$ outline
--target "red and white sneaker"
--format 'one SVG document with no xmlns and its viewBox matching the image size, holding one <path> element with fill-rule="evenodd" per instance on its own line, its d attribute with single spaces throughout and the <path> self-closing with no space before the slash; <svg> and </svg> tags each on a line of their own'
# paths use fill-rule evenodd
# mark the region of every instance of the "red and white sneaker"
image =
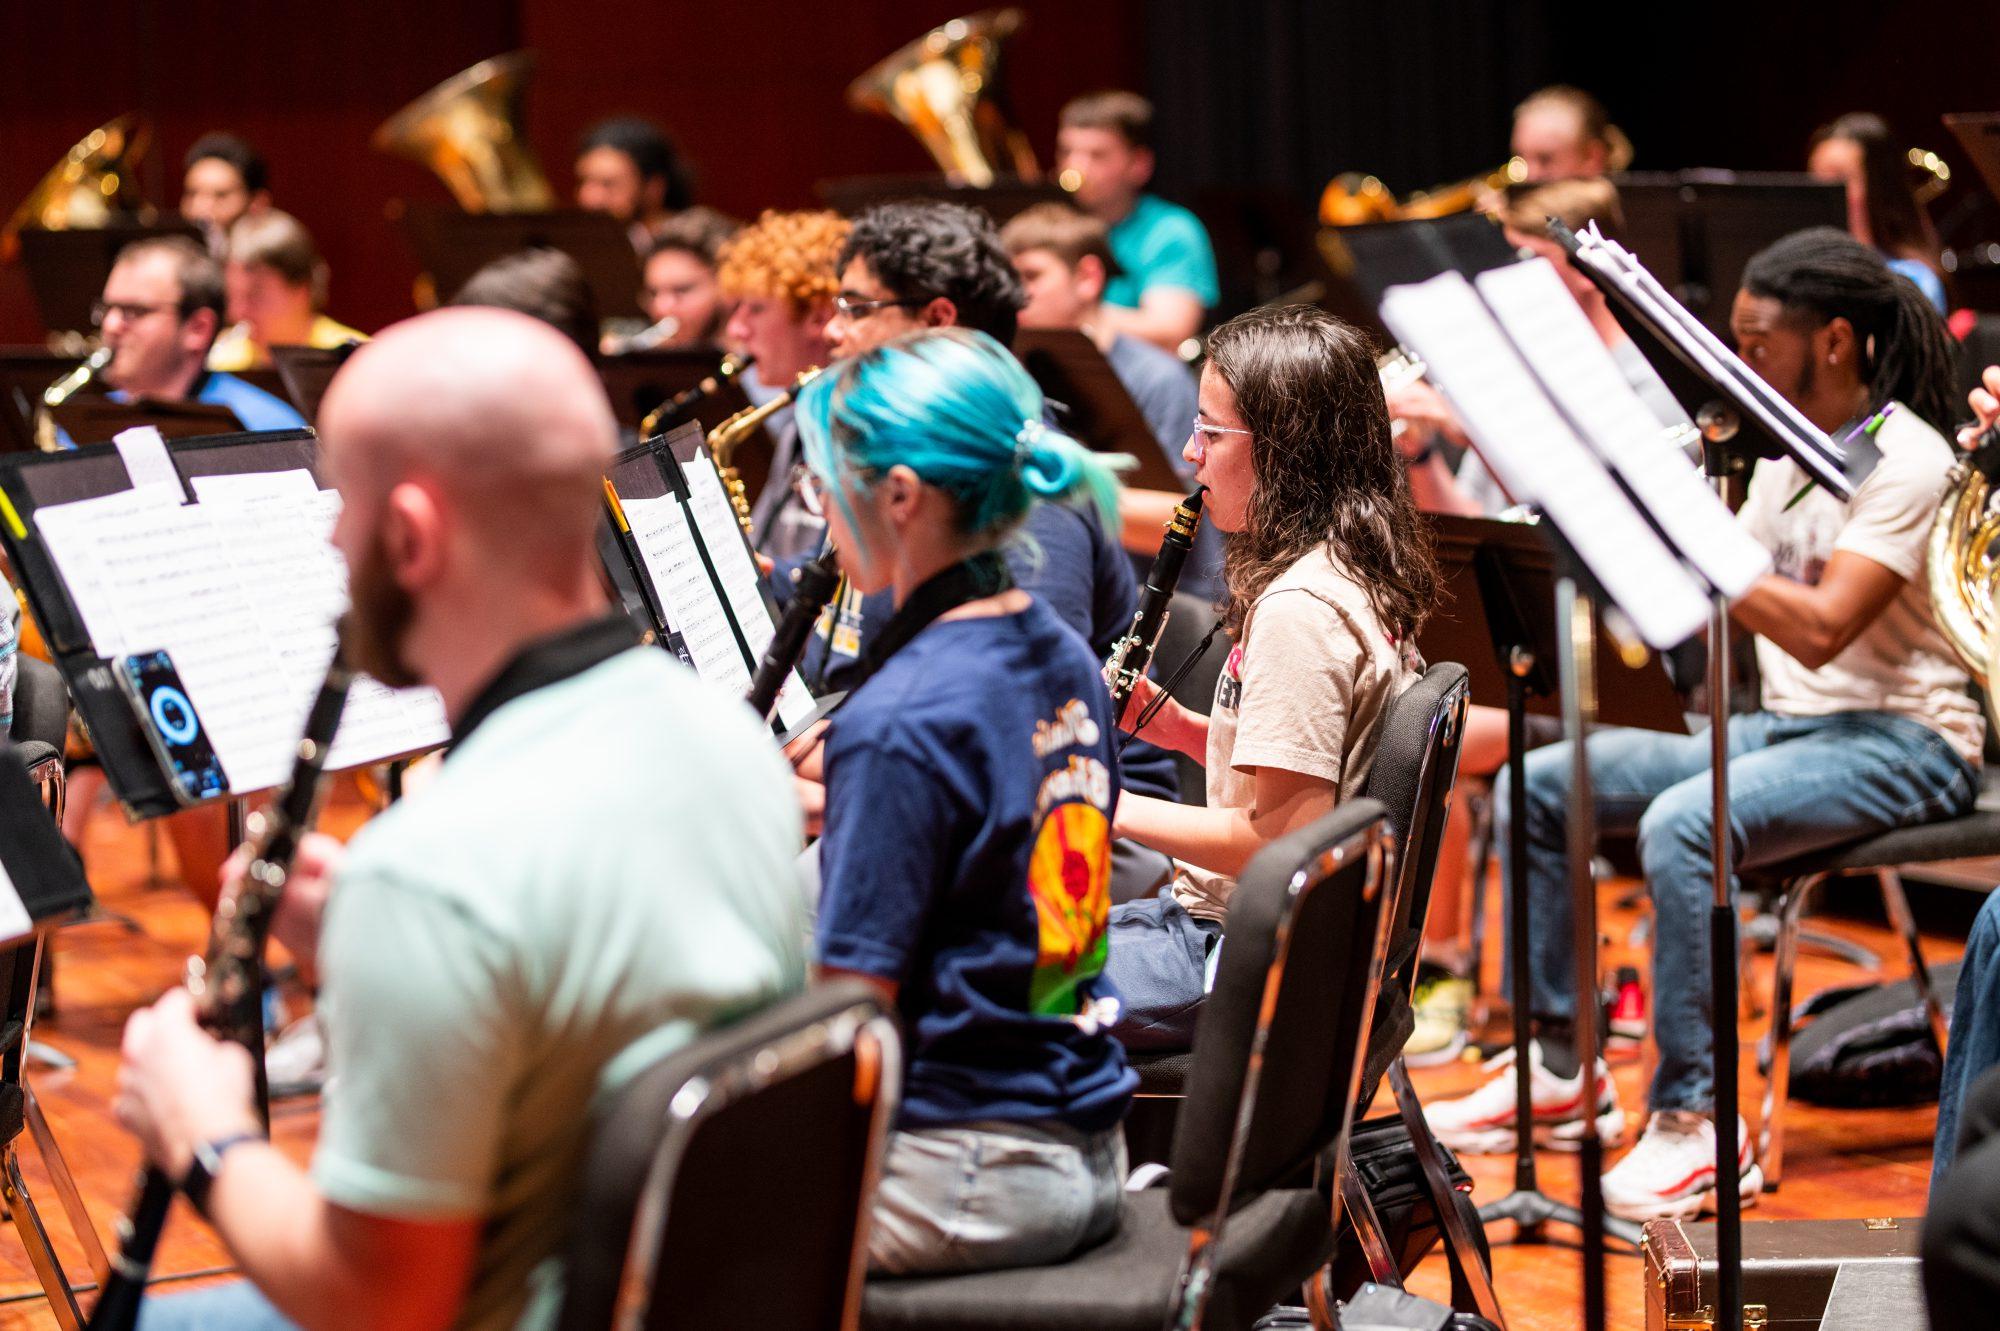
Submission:
<svg viewBox="0 0 2000 1331">
<path fill-rule="evenodd" d="M 1482 1154 L 1508 1153 L 1516 1149 L 1516 1092 L 1513 1050 L 1509 1050 L 1485 1062 L 1489 1077 L 1475 1090 L 1463 1096 L 1430 1104 L 1425 1109 L 1426 1119 L 1437 1138 L 1455 1151 Z M 1577 1150 L 1588 1127 L 1582 1071 L 1570 1079 L 1556 1076 L 1544 1067 L 1537 1043 L 1530 1042 L 1530 1089 L 1535 1138 L 1539 1143 L 1557 1150 Z M 1625 1119 L 1606 1065 L 1598 1061 L 1594 1126 L 1605 1146 L 1614 1145 L 1622 1135 Z"/>
<path fill-rule="evenodd" d="M 1602 1177 L 1604 1207 L 1613 1216 L 1636 1222 L 1692 1217 L 1715 1206 L 1716 1186 L 1714 1125 L 1709 1117 L 1685 1109 L 1653 1112 L 1635 1147 Z M 1745 1207 L 1755 1204 L 1764 1178 L 1752 1152 L 1748 1128 L 1739 1115 L 1739 1195 Z"/>
</svg>

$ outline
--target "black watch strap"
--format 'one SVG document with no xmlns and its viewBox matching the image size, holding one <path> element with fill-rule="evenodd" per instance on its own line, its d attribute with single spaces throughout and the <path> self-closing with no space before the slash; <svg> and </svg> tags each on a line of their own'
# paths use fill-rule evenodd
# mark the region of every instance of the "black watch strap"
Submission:
<svg viewBox="0 0 2000 1331">
<path fill-rule="evenodd" d="M 262 1132 L 246 1130 L 197 1144 L 194 1148 L 193 1160 L 181 1185 L 181 1190 L 193 1206 L 206 1218 L 208 1214 L 209 1195 L 226 1153 L 232 1149 L 247 1142 L 267 1140 Z"/>
</svg>

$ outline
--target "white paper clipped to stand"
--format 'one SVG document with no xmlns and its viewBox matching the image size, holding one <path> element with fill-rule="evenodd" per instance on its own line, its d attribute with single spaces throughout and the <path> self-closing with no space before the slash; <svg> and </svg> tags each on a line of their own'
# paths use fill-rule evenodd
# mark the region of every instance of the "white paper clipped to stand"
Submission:
<svg viewBox="0 0 2000 1331">
<path fill-rule="evenodd" d="M 1744 530 L 1682 452 L 1665 441 L 1654 415 L 1635 392 L 1548 260 L 1537 259 L 1483 272 L 1474 281 L 1479 293 L 1540 383 L 1589 446 L 1617 473 L 1678 551 L 1716 589 L 1732 600 L 1772 568 L 1769 552 Z"/>
<path fill-rule="evenodd" d="M 170 652 L 235 794 L 248 794 L 287 779 L 307 710 L 332 656 L 335 618 L 347 607 L 346 566 L 328 540 L 338 509 L 337 493 L 318 490 L 308 472 L 198 478 L 202 503 L 180 504 L 177 490 L 157 485 L 38 510 L 34 518 L 99 654 L 107 658 L 162 649 Z M 429 689 L 393 691 L 368 680 L 351 695 L 328 765 L 335 770 L 437 746 L 449 737 L 440 699 Z"/>
<path fill-rule="evenodd" d="M 1465 277 L 1452 271 L 1419 284 L 1391 288 L 1379 312 L 1399 340 L 1427 363 L 1432 381 L 1451 401 L 1489 469 L 1515 499 L 1540 507 L 1606 592 L 1652 647 L 1664 649 L 1687 639 L 1707 620 L 1706 595 L 1556 410 Z"/>
<path fill-rule="evenodd" d="M 1731 397 L 1750 407 L 1767 433 L 1786 443 L 1792 456 L 1820 485 L 1842 500 L 1851 499 L 1858 477 L 1850 481 L 1843 469 L 1843 449 L 1742 361 L 1659 283 L 1629 251 L 1598 233 L 1593 225 L 1578 233 L 1577 260 L 1611 279 L 1647 312 L 1710 380 L 1733 390 Z"/>
</svg>

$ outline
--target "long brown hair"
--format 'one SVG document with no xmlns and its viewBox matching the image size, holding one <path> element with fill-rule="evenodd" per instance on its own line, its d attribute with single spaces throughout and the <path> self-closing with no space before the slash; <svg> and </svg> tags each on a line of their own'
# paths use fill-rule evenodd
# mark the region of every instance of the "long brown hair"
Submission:
<svg viewBox="0 0 2000 1331">
<path fill-rule="evenodd" d="M 1225 621 L 1235 635 L 1259 595 L 1292 564 L 1321 546 L 1368 594 L 1387 631 L 1403 642 L 1414 636 L 1432 608 L 1438 590 L 1430 527 L 1417 510 L 1395 445 L 1375 362 L 1362 333 L 1312 305 L 1252 310 L 1222 325 L 1207 340 L 1208 365 L 1235 393 L 1239 414 L 1250 431 L 1255 482 L 1243 531 L 1230 534 L 1225 545 L 1224 578 L 1229 598 Z"/>
</svg>

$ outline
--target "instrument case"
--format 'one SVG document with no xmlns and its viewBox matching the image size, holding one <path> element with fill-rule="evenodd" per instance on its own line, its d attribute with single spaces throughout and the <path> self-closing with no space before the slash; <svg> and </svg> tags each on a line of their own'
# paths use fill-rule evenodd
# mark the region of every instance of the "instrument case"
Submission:
<svg viewBox="0 0 2000 1331">
<path fill-rule="evenodd" d="M 1843 1266 L 1858 1263 L 1918 1263 L 1919 1220 L 1906 1218 L 1747 1222 L 1742 1224 L 1744 1327 L 1781 1331 L 1818 1331 L 1836 1278 Z M 1716 1295 L 1716 1225 L 1662 1219 L 1645 1224 L 1643 1239 L 1647 1331 L 1714 1331 Z"/>
</svg>

